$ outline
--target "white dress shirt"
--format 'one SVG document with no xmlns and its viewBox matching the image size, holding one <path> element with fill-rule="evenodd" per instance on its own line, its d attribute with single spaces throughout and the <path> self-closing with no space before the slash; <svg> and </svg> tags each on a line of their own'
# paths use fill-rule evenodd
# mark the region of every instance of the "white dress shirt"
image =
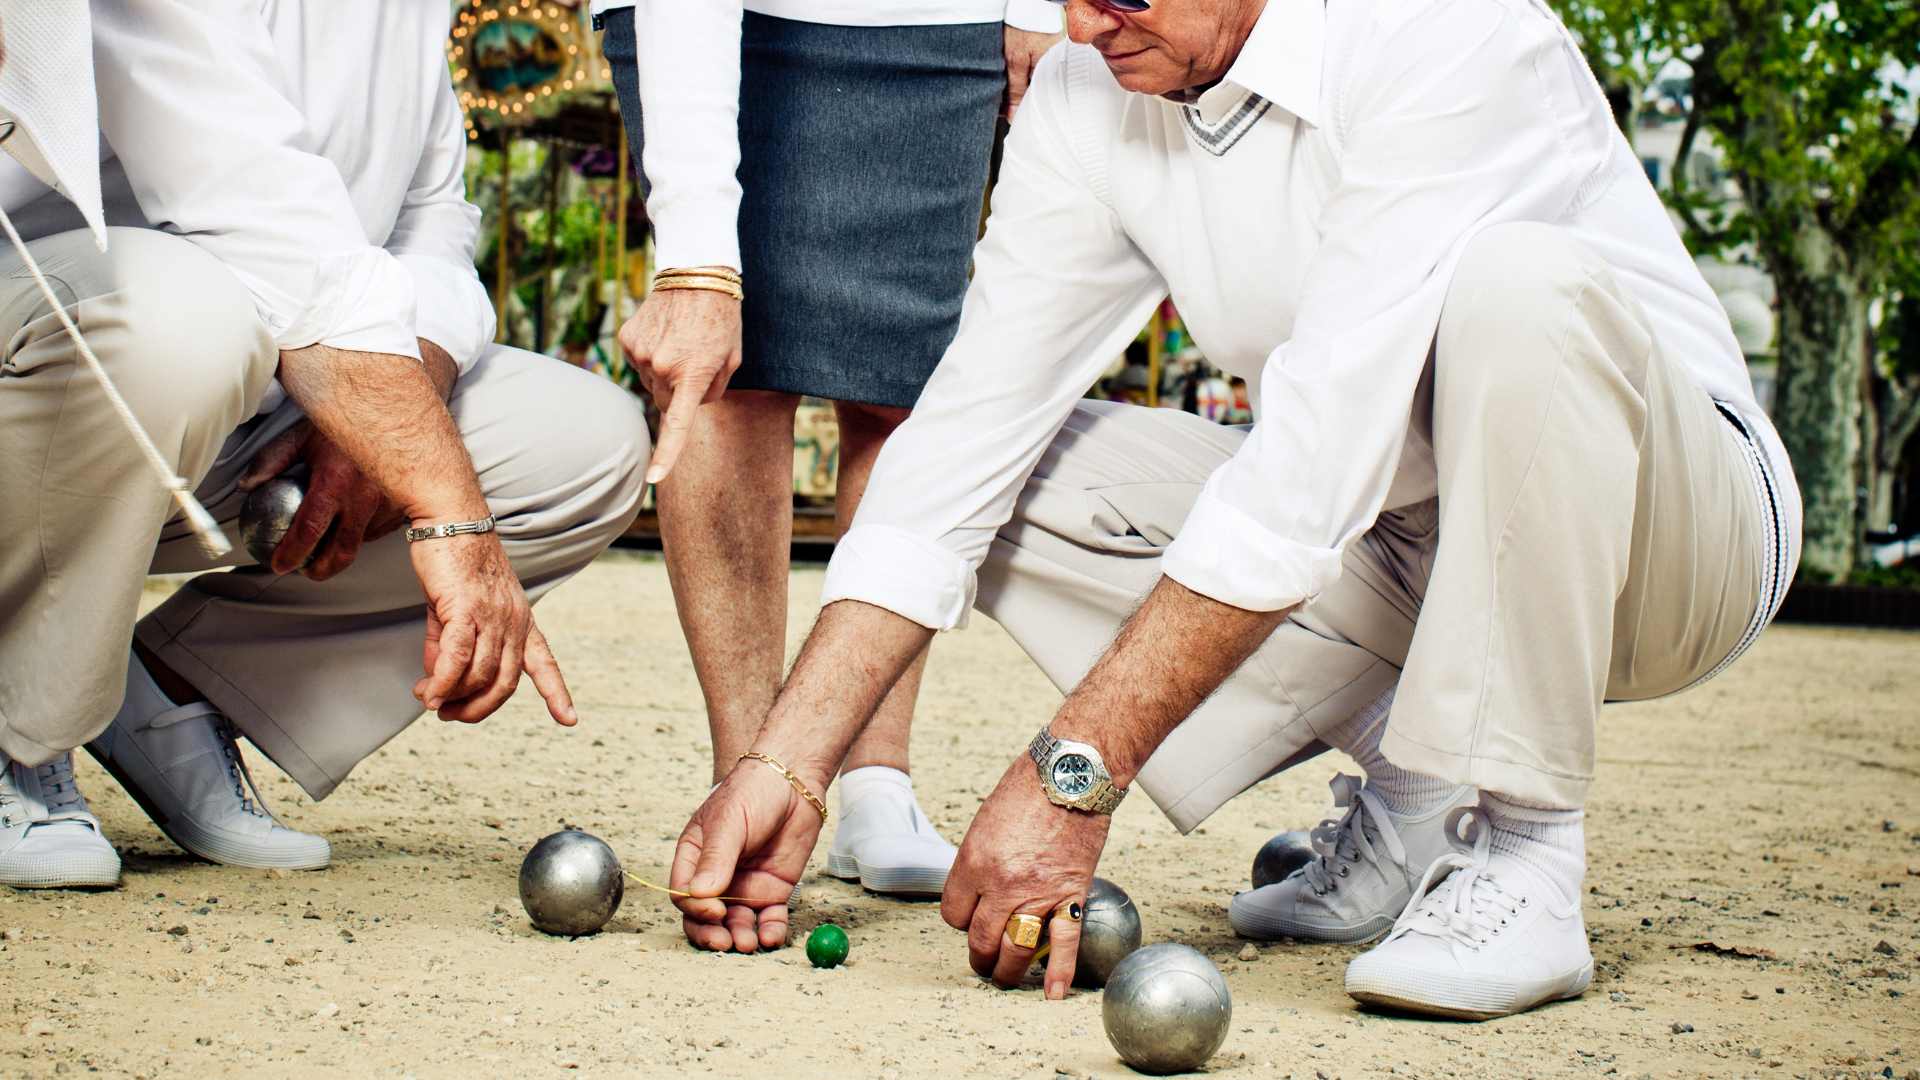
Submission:
<svg viewBox="0 0 1920 1080">
<path fill-rule="evenodd" d="M 1271 0 L 1225 79 L 1190 105 L 1123 92 L 1090 47 L 1057 48 L 1045 59 L 1011 133 L 959 331 L 909 420 L 887 441 L 852 527 L 831 562 L 822 600 L 862 599 L 935 629 L 962 625 L 973 600 L 975 572 L 1042 453 L 1083 393 L 1170 291 L 1194 340 L 1214 364 L 1248 381 L 1257 421 L 1238 454 L 1213 474 L 1163 561 L 1163 572 L 1194 591 L 1247 610 L 1278 610 L 1311 601 L 1341 573 L 1341 552 L 1387 510 L 1437 494 L 1432 448 L 1409 434 L 1409 415 L 1458 254 L 1477 230 L 1513 220 L 1557 223 L 1603 256 L 1647 314 L 1659 348 L 1755 429 L 1779 478 L 1792 475 L 1777 436 L 1758 404 L 1727 318 L 1681 242 L 1565 27 L 1536 0 Z M 1780 484 L 1792 537 L 1799 538 L 1799 506 L 1791 484 Z"/>
<path fill-rule="evenodd" d="M 103 251 L 106 244 L 97 148 L 96 101 L 87 0 L 0 0 L 0 101 L 0 124 L 11 122 L 15 128 L 1 147 L 25 168 L 0 179 L 0 206 L 11 208 L 14 196 L 36 193 L 40 185 L 53 187 L 75 205 Z"/>
<path fill-rule="evenodd" d="M 741 268 L 737 224 L 740 202 L 738 129 L 742 14 L 744 10 L 797 21 L 854 26 L 939 25 L 1003 21 L 1020 29 L 1058 33 L 1063 23 L 1060 8 L 1047 0 L 745 0 L 595 0 L 594 12 L 633 6 L 644 131 L 643 167 L 650 185 L 646 208 L 653 228 L 657 264 L 663 268 L 717 265 Z"/>
<path fill-rule="evenodd" d="M 432 0 L 93 0 L 93 30 L 107 222 L 115 226 L 156 227 L 182 236 L 219 258 L 251 292 L 263 321 L 283 349 L 316 344 L 418 357 L 417 337 L 439 344 L 464 371 L 493 338 L 494 314 L 472 262 L 481 213 L 464 199 L 465 134 L 444 53 L 450 8 Z M 0 192 L 29 240 L 80 225 L 73 206 L 24 181 L 12 162 L 0 162 Z M 276 386 L 262 409 L 281 400 Z"/>
</svg>

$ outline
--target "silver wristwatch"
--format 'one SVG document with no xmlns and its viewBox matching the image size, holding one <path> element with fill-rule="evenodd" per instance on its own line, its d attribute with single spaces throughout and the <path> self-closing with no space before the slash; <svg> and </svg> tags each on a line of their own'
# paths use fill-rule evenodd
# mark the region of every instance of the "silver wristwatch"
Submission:
<svg viewBox="0 0 1920 1080">
<path fill-rule="evenodd" d="M 483 534 L 495 531 L 496 523 L 492 515 L 476 521 L 455 522 L 423 527 L 408 527 L 404 534 L 407 543 L 415 543 L 427 540 L 449 538 L 462 535 Z"/>
<path fill-rule="evenodd" d="M 1036 766 L 1042 788 L 1052 804 L 1095 814 L 1111 814 L 1126 796 L 1127 789 L 1116 786 L 1098 750 L 1089 744 L 1055 739 L 1044 726 L 1030 743 L 1029 754 Z"/>
</svg>

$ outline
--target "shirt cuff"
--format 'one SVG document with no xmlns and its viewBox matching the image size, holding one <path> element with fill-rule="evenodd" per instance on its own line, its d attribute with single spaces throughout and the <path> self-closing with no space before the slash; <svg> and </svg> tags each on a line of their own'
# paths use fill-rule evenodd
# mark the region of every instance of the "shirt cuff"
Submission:
<svg viewBox="0 0 1920 1080">
<path fill-rule="evenodd" d="M 680 196 L 669 206 L 648 206 L 653 223 L 656 268 L 663 269 L 708 266 L 724 266 L 742 270 L 738 232 L 740 195 L 737 188 L 731 192 L 720 191 L 697 197 Z M 745 286 L 751 290 L 754 283 L 747 281 Z"/>
<path fill-rule="evenodd" d="M 1064 23 L 1062 6 L 1047 0 L 1008 0 L 1004 21 L 1009 25 L 1022 30 L 1054 34 L 1062 32 Z"/>
<path fill-rule="evenodd" d="M 1338 579 L 1343 569 L 1340 550 L 1308 546 L 1278 535 L 1209 490 L 1202 491 L 1179 534 L 1162 557 L 1162 573 L 1191 590 L 1222 603 L 1250 611 L 1275 611 L 1310 602 Z"/>
<path fill-rule="evenodd" d="M 433 343 L 446 352 L 462 375 L 469 370 L 492 341 L 495 329 L 494 313 L 490 300 L 470 269 L 463 270 L 433 256 L 401 254 L 398 258 L 411 277 L 416 296 L 415 336 Z"/>
<path fill-rule="evenodd" d="M 947 549 L 916 534 L 892 526 L 856 525 L 838 542 L 825 578 L 821 606 L 840 600 L 856 600 L 882 607 L 933 631 L 964 628 L 975 599 L 976 577 L 974 567 Z"/>
<path fill-rule="evenodd" d="M 415 293 L 410 276 L 393 255 L 375 247 L 357 253 L 322 259 L 315 268 L 313 298 L 295 319 L 287 320 L 262 311 L 280 349 L 298 349 L 318 343 L 345 351 L 386 353 L 420 359 L 415 333 Z"/>
</svg>

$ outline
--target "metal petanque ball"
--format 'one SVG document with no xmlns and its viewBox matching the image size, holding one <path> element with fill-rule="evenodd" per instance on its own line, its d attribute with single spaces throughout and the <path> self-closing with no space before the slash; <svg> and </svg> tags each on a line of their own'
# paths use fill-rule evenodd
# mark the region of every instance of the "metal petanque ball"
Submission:
<svg viewBox="0 0 1920 1080">
<path fill-rule="evenodd" d="M 304 497 L 305 488 L 299 481 L 286 477 L 276 477 L 260 485 L 248 494 L 242 505 L 239 520 L 240 537 L 246 550 L 262 566 L 268 565 L 276 548 L 287 533 Z"/>
<path fill-rule="evenodd" d="M 1102 1012 L 1105 1032 L 1123 1061 L 1138 1071 L 1160 1075 L 1196 1070 L 1219 1050 L 1231 1026 L 1232 1004 L 1226 981 L 1211 961 L 1189 945 L 1158 943 L 1132 952 L 1114 971 L 1103 994 Z"/>
<path fill-rule="evenodd" d="M 1251 878 L 1253 888 L 1257 889 L 1283 880 L 1316 857 L 1309 830 L 1294 830 L 1275 835 L 1257 852 L 1252 863 Z"/>
<path fill-rule="evenodd" d="M 1142 925 L 1138 909 L 1124 890 L 1107 879 L 1095 877 L 1090 886 L 1083 914 L 1074 983 L 1084 988 L 1097 989 L 1106 984 L 1116 966 L 1127 956 L 1139 948 L 1142 940 Z"/>
<path fill-rule="evenodd" d="M 575 937 L 596 933 L 614 916 L 624 896 L 624 875 L 614 851 L 603 841 L 583 831 L 567 830 L 544 837 L 530 849 L 522 864 L 518 880 L 521 901 L 534 927 L 551 935 Z"/>
</svg>

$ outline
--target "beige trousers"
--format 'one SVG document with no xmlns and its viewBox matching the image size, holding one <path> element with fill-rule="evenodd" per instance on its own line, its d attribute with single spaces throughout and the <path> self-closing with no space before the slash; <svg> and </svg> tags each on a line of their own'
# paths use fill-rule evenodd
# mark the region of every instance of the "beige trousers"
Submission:
<svg viewBox="0 0 1920 1080">
<path fill-rule="evenodd" d="M 242 548 L 218 565 L 235 568 L 198 575 L 135 626 L 140 589 L 148 573 L 214 570 L 112 416 L 93 379 L 14 259 L 0 259 L 0 753 L 36 764 L 96 736 L 112 720 L 124 692 L 126 654 L 135 633 L 317 799 L 332 791 L 359 762 L 421 715 L 410 689 L 420 674 L 424 600 L 396 533 L 364 547 L 354 565 L 328 582 L 274 575 L 254 566 Z M 152 230 L 113 230 L 111 254 L 100 256 L 81 233 L 46 238 L 31 245 L 95 350 L 180 474 L 197 479 L 199 498 L 234 537 L 241 498 L 234 483 L 265 442 L 303 418 L 290 404 L 254 416 L 277 364 L 277 352 L 237 279 L 189 242 Z M 605 380 L 554 360 L 499 346 L 492 349 L 458 382 L 449 406 L 474 460 L 501 539 L 530 596 L 537 598 L 590 562 L 634 517 L 643 488 L 638 476 L 650 450 L 638 401 Z"/>
<path fill-rule="evenodd" d="M 1593 774 L 1595 725 L 1602 701 L 1643 699 L 1680 690 L 1714 670 L 1757 631 L 1771 519 L 1757 493 L 1745 437 L 1652 341 L 1644 318 L 1599 258 L 1550 225 L 1493 227 L 1471 242 L 1450 286 L 1410 433 L 1433 444 L 1438 498 L 1388 511 L 1346 554 L 1340 580 L 1281 627 L 1226 684 L 1163 743 L 1138 782 L 1183 832 L 1262 777 L 1318 751 L 1321 735 L 1398 685 L 1382 749 L 1396 765 L 1549 807 L 1580 807 Z M 977 607 L 1003 625 L 1063 691 L 1077 684 L 1159 577 L 1159 553 L 1176 535 L 1209 473 L 1236 451 L 1245 433 L 1173 411 L 1086 401 L 1049 448 L 982 569 Z"/>
</svg>

